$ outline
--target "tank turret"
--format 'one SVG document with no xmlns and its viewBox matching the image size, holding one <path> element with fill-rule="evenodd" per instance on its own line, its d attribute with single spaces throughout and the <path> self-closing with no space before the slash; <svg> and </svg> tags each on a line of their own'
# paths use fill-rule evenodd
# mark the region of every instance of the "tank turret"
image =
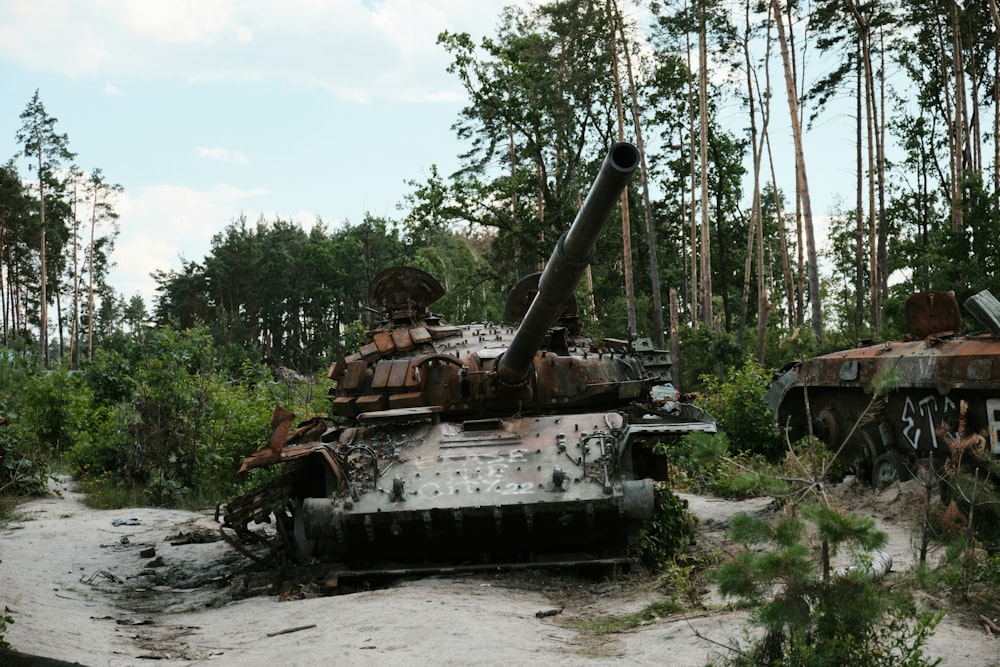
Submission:
<svg viewBox="0 0 1000 667">
<path fill-rule="evenodd" d="M 279 408 L 274 414 L 270 442 L 245 460 L 240 472 L 281 463 L 283 475 L 228 503 L 225 525 L 247 536 L 257 522 L 277 521 L 279 546 L 300 559 L 319 558 L 369 572 L 378 568 L 484 566 L 501 563 L 623 561 L 640 525 L 653 514 L 653 480 L 665 480 L 667 465 L 654 446 L 696 430 L 715 432 L 715 421 L 689 404 L 650 402 L 650 388 L 661 382 L 662 356 L 654 373 L 643 364 L 654 351 L 637 352 L 628 340 L 592 341 L 585 336 L 576 313 L 574 291 L 592 255 L 595 242 L 639 162 L 638 150 L 629 143 L 614 144 L 573 224 L 556 245 L 543 272 L 517 282 L 505 310 L 509 323 L 448 324 L 429 308 L 445 292 L 431 275 L 411 267 L 390 267 L 375 276 L 369 296 L 383 315 L 358 351 L 331 365 L 331 416 L 293 425 L 294 415 Z"/>
<path fill-rule="evenodd" d="M 638 150 L 631 144 L 622 142 L 612 147 L 572 226 L 559 240 L 538 282 L 538 290 L 509 348 L 500 361 L 497 371 L 501 381 L 511 385 L 520 384 L 528 374 L 532 361 L 546 334 L 562 306 L 573 293 L 591 259 L 596 241 L 613 208 L 640 162 Z"/>
</svg>

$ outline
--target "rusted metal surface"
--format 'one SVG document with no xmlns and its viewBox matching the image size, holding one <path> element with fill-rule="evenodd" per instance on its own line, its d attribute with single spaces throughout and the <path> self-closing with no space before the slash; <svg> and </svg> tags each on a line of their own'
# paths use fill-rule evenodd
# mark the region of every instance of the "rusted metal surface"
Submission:
<svg viewBox="0 0 1000 667">
<path fill-rule="evenodd" d="M 557 560 L 567 562 L 620 558 L 654 508 L 653 480 L 665 478 L 666 460 L 654 450 L 657 443 L 673 441 L 694 430 L 714 432 L 716 422 L 693 406 L 669 403 L 654 406 L 649 399 L 651 386 L 667 379 L 647 369 L 644 360 L 665 371 L 663 350 L 636 351 L 627 340 L 593 342 L 583 336 L 572 292 L 601 227 L 639 159 L 634 147 L 621 143 L 614 148 L 585 205 L 540 278 L 520 282 L 506 310 L 524 321 L 520 326 L 489 323 L 447 325 L 427 309 L 444 292 L 432 277 L 414 268 L 396 267 L 379 273 L 370 289 L 372 300 L 383 308 L 384 318 L 358 351 L 331 365 L 329 376 L 338 383 L 331 396 L 333 419 L 314 419 L 293 429 L 287 412 L 276 410 L 270 444 L 248 457 L 240 471 L 277 464 L 285 465 L 281 477 L 231 502 L 225 522 L 246 537 L 253 522 L 274 521 L 281 544 L 300 557 L 320 557 L 359 569 L 393 571 L 403 562 L 406 569 Z"/>
<path fill-rule="evenodd" d="M 962 334 L 958 305 L 951 292 L 931 291 L 912 296 L 906 304 L 910 334 L 900 340 L 868 345 L 808 359 L 783 370 L 773 381 L 766 397 L 781 426 L 788 426 L 793 440 L 812 432 L 835 450 L 840 450 L 857 471 L 877 483 L 894 478 L 906 478 L 919 463 L 935 459 L 940 467 L 949 453 L 949 444 L 964 435 L 978 434 L 986 438 L 993 453 L 1000 453 L 997 434 L 1000 427 L 1000 337 L 992 333 Z M 872 403 L 873 383 L 890 373 L 895 374 L 899 385 L 881 401 Z"/>
</svg>

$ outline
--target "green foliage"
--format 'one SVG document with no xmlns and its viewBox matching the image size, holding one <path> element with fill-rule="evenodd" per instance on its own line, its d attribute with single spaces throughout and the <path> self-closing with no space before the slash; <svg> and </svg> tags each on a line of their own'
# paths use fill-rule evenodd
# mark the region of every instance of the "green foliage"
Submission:
<svg viewBox="0 0 1000 667">
<path fill-rule="evenodd" d="M 708 391 L 711 387 L 718 384 L 721 370 L 739 363 L 742 355 L 734 334 L 727 332 L 716 332 L 706 326 L 699 326 L 693 329 L 688 326 L 681 330 L 681 348 L 682 386 L 688 390 Z"/>
<path fill-rule="evenodd" d="M 79 374 L 62 368 L 51 370 L 44 370 L 34 375 L 25 383 L 21 421 L 31 426 L 33 445 L 41 451 L 58 456 L 72 445 L 78 432 L 84 429 L 92 399 L 90 391 Z"/>
<path fill-rule="evenodd" d="M 200 262 L 186 262 L 180 271 L 155 272 L 158 295 L 154 311 L 159 325 L 174 323 L 187 329 L 204 323 L 219 350 L 218 367 L 234 374 L 245 361 L 260 361 L 264 356 L 308 374 L 327 365 L 330 355 L 344 354 L 346 348 L 340 334 L 342 326 L 360 319 L 368 302 L 367 288 L 372 278 L 383 269 L 402 263 L 409 258 L 394 222 L 368 216 L 360 225 L 346 225 L 331 233 L 320 223 L 308 232 L 290 221 L 261 219 L 251 226 L 244 217 L 232 222 L 212 239 L 212 251 Z"/>
<path fill-rule="evenodd" d="M 137 490 L 143 502 L 162 505 L 195 504 L 217 499 L 238 491 L 243 483 L 234 474 L 244 456 L 266 440 L 270 414 L 274 405 L 272 383 L 263 367 L 245 366 L 237 382 L 218 370 L 211 338 L 205 329 L 176 330 L 164 328 L 150 334 L 146 340 L 126 353 L 127 363 L 117 354 L 98 355 L 82 376 L 93 383 L 88 414 L 65 458 L 88 491 L 102 494 L 104 505 L 116 498 L 134 502 Z"/>
<path fill-rule="evenodd" d="M 773 461 L 783 454 L 783 444 L 773 414 L 763 399 L 770 378 L 763 368 L 750 358 L 739 368 L 729 367 L 727 380 L 721 381 L 713 375 L 702 376 L 703 392 L 697 404 L 716 418 L 720 429 L 726 433 L 736 453 L 759 454 Z"/>
<path fill-rule="evenodd" d="M 922 651 L 941 616 L 917 611 L 912 595 L 883 588 L 870 577 L 871 551 L 885 545 L 888 536 L 876 530 L 872 518 L 844 514 L 823 505 L 805 507 L 800 517 L 788 512 L 772 523 L 742 513 L 732 519 L 729 536 L 747 548 L 714 572 L 722 595 L 736 598 L 753 608 L 751 622 L 763 629 L 763 635 L 729 662 L 734 665 L 798 665 L 920 666 L 933 664 Z M 844 572 L 830 573 L 830 558 L 843 549 L 849 550 L 853 567 Z"/>
<path fill-rule="evenodd" d="M 729 441 L 725 433 L 710 434 L 698 431 L 687 434 L 677 442 L 668 447 L 661 447 L 660 452 L 666 456 L 673 466 L 671 482 L 675 487 L 688 489 L 696 493 L 710 493 L 715 496 L 740 499 L 764 495 L 779 495 L 787 492 L 787 485 L 766 473 L 771 466 L 760 455 L 744 454 L 731 455 Z"/>
<path fill-rule="evenodd" d="M 355 320 L 345 325 L 343 334 L 344 346 L 346 350 L 358 350 L 365 343 L 367 327 L 359 320 Z"/>
<path fill-rule="evenodd" d="M 636 548 L 639 561 L 650 571 L 660 572 L 672 561 L 677 552 L 695 540 L 695 518 L 688 512 L 684 503 L 674 495 L 665 484 L 657 484 L 655 488 L 655 505 L 653 518 L 642 524 L 639 533 L 639 540 Z"/>
<path fill-rule="evenodd" d="M 577 627 L 580 632 L 587 635 L 598 636 L 622 632 L 651 622 L 659 618 L 668 617 L 681 611 L 682 607 L 673 600 L 661 600 L 648 605 L 638 612 L 629 614 L 605 616 L 580 622 Z"/>
<path fill-rule="evenodd" d="M 37 368 L 32 362 L 8 349 L 0 347 L 0 494 L 12 496 L 39 495 L 46 489 L 48 464 L 51 453 L 47 448 L 41 447 L 30 429 L 25 414 L 32 411 L 27 397 L 34 393 L 34 385 L 38 377 Z"/>
<path fill-rule="evenodd" d="M 5 634 L 8 626 L 14 623 L 14 620 L 12 616 L 4 612 L 0 612 L 0 650 L 8 650 L 12 648 L 10 644 L 5 639 Z"/>
</svg>

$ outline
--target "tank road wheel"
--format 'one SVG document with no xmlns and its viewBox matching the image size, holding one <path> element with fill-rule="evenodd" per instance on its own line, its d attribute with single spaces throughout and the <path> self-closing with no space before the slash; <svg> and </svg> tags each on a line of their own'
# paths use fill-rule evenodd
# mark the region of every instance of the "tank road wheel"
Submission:
<svg viewBox="0 0 1000 667">
<path fill-rule="evenodd" d="M 294 544 L 298 557 L 304 561 L 311 557 L 315 551 L 316 547 L 316 539 L 311 539 L 306 537 L 303 506 L 304 504 L 304 499 L 298 498 L 294 500 L 295 506 L 293 516 L 293 530 Z"/>
<path fill-rule="evenodd" d="M 893 450 L 889 450 L 878 457 L 874 464 L 872 472 L 872 486 L 877 490 L 881 490 L 893 484 L 908 480 L 910 476 L 908 469 L 899 453 Z"/>
<path fill-rule="evenodd" d="M 872 481 L 876 461 L 886 450 L 876 429 L 866 425 L 858 430 L 860 442 L 855 448 L 855 455 L 852 464 L 859 479 Z"/>
</svg>

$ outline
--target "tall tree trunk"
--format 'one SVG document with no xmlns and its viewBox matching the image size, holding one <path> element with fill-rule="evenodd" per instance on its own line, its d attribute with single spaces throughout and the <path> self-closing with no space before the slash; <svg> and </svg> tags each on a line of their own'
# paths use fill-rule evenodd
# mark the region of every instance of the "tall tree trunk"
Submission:
<svg viewBox="0 0 1000 667">
<path fill-rule="evenodd" d="M 6 229 L 5 218 L 0 211 L 0 325 L 2 325 L 2 332 L 0 332 L 0 338 L 5 348 L 8 344 L 8 337 L 9 319 L 7 279 L 9 272 L 9 268 L 5 270 L 5 264 L 4 259 L 7 255 L 6 251 L 5 230 Z"/>
<path fill-rule="evenodd" d="M 699 11 L 699 53 L 700 65 L 699 88 L 700 142 L 701 223 L 700 236 L 700 276 L 699 289 L 702 321 L 711 326 L 713 321 L 711 265 L 711 251 L 708 204 L 708 138 L 707 53 L 707 24 L 703 5 Z"/>
<path fill-rule="evenodd" d="M 881 65 L 877 79 L 879 94 L 878 114 L 876 121 L 876 160 L 878 191 L 878 252 L 877 256 L 880 297 L 880 302 L 885 302 L 889 297 L 888 278 L 888 222 L 886 212 L 885 144 L 886 138 L 885 69 L 885 51 L 881 27 L 879 33 Z"/>
<path fill-rule="evenodd" d="M 630 338 L 637 334 L 637 322 L 634 287 L 628 191 L 626 187 L 621 194 L 621 205 L 623 248 L 623 265 L 625 276 L 626 297 L 628 330 Z M 624 140 L 624 121 L 623 98 L 619 70 L 615 21 L 610 0 L 606 4 L 607 14 L 611 25 L 610 36 L 617 119 L 618 135 L 619 142 Z"/>
<path fill-rule="evenodd" d="M 864 131 L 863 94 L 865 89 L 863 74 L 863 61 L 861 41 L 859 36 L 858 45 L 857 73 L 856 108 L 856 181 L 855 244 L 855 312 L 854 323 L 856 340 L 860 340 L 864 319 L 864 286 L 865 264 L 863 241 L 864 237 L 864 168 L 863 153 Z"/>
<path fill-rule="evenodd" d="M 954 84 L 955 124 L 957 157 L 956 166 L 956 181 L 954 191 L 956 195 L 956 210 L 958 217 L 955 232 L 964 229 L 964 198 L 963 183 L 966 170 L 969 165 L 967 134 L 968 123 L 965 96 L 964 65 L 957 2 L 951 2 L 950 6 L 952 37 L 952 61 Z"/>
<path fill-rule="evenodd" d="M 769 133 L 765 132 L 763 136 L 767 150 L 772 184 L 776 219 L 779 238 L 782 267 L 783 283 L 787 306 L 787 322 L 790 329 L 794 328 L 798 322 L 795 302 L 797 293 L 795 277 L 793 274 L 787 239 L 784 216 L 780 193 L 777 188 L 776 170 L 774 165 L 773 152 L 771 147 Z"/>
<path fill-rule="evenodd" d="M 793 138 L 795 145 L 795 155 L 798 197 L 802 207 L 809 275 L 809 288 L 812 316 L 812 328 L 818 341 L 823 341 L 822 308 L 815 237 L 802 138 L 802 133 L 794 78 L 792 74 L 789 50 L 778 0 L 770 0 L 775 14 L 776 25 L 785 73 L 786 89 L 792 125 Z"/>
<path fill-rule="evenodd" d="M 663 348 L 665 344 L 663 310 L 657 250 L 657 238 L 654 224 L 649 191 L 648 176 L 639 106 L 629 47 L 620 13 L 615 2 L 615 17 L 621 38 L 629 86 L 632 117 L 636 140 L 636 145 L 640 154 L 640 181 L 647 236 L 651 283 L 653 341 L 656 348 Z"/>
<path fill-rule="evenodd" d="M 864 72 L 865 107 L 868 138 L 868 161 L 867 165 L 869 204 L 869 278 L 870 318 L 872 338 L 877 338 L 881 325 L 881 303 L 882 297 L 880 277 L 883 271 L 880 265 L 880 260 L 878 239 L 883 217 L 876 218 L 876 180 L 879 172 L 876 166 L 881 151 L 880 138 L 880 126 L 878 120 L 878 107 L 876 100 L 871 48 L 870 17 L 863 16 L 859 7 L 854 0 L 849 0 L 848 5 L 856 26 L 861 49 L 861 60 Z"/>
<path fill-rule="evenodd" d="M 43 173 L 42 152 L 40 148 L 37 157 L 37 165 L 39 177 L 39 202 L 40 226 L 40 347 L 43 366 L 48 366 L 49 359 L 48 354 L 47 291 L 46 230 L 46 215 L 44 182 Z"/>
<path fill-rule="evenodd" d="M 944 57 L 947 52 L 945 47 L 944 30 L 939 19 L 935 14 L 935 23 L 942 64 L 941 78 L 945 104 L 946 122 L 948 129 L 949 159 L 949 184 L 951 200 L 951 229 L 954 233 L 962 228 L 962 215 L 961 206 L 962 194 L 960 186 L 961 162 L 961 127 L 958 121 L 960 114 L 957 107 L 961 105 L 957 99 L 953 104 L 951 87 L 948 82 L 953 78 L 953 72 L 944 64 Z M 953 1 L 949 3 L 951 13 L 954 14 L 956 10 Z M 957 55 L 953 53 L 953 62 Z"/>
<path fill-rule="evenodd" d="M 699 299 L 698 242 L 696 164 L 695 154 L 697 147 L 696 137 L 697 133 L 695 126 L 696 120 L 696 100 L 693 80 L 689 73 L 688 80 L 688 127 L 689 149 L 690 202 L 689 206 L 690 220 L 690 291 L 691 327 L 695 328 L 699 320 Z M 693 72 L 691 53 L 690 33 L 686 33 L 687 72 Z"/>
<path fill-rule="evenodd" d="M 797 321 L 796 298 L 797 291 L 790 258 L 787 239 L 787 233 L 780 193 L 778 189 L 773 156 L 773 152 L 770 142 L 770 136 L 765 123 L 762 139 L 768 155 L 776 218 L 776 225 L 778 233 L 782 271 L 783 289 L 786 299 L 788 329 L 793 329 Z M 761 97 L 761 107 L 766 110 L 765 119 L 769 120 L 770 114 L 771 87 L 770 82 L 770 57 L 766 57 L 764 66 L 765 78 L 765 88 L 769 94 Z M 767 39 L 767 54 L 770 55 L 772 41 L 769 23 Z M 769 16 L 772 8 L 768 6 Z"/>
<path fill-rule="evenodd" d="M 594 293 L 594 288 L 592 266 L 588 263 L 585 272 L 585 284 L 588 301 L 588 306 L 590 313 L 590 319 L 591 323 L 595 324 L 599 321 L 596 310 L 596 301 Z M 582 209 L 582 193 L 577 192 L 576 197 L 576 210 Z"/>
<path fill-rule="evenodd" d="M 59 356 L 60 360 L 64 357 L 64 327 L 61 304 L 61 290 L 57 282 L 55 286 L 54 292 L 57 316 L 57 332 Z"/>
<path fill-rule="evenodd" d="M 512 123 L 508 123 L 507 128 L 509 145 L 508 150 L 511 184 L 516 183 L 516 162 L 517 161 L 515 131 Z M 513 187 L 512 190 L 510 205 L 511 227 L 517 224 L 518 209 L 519 203 L 518 192 Z M 517 234 L 512 234 L 513 240 L 514 267 L 519 267 L 520 253 L 520 245 Z M 507 94 L 511 94 L 509 89 Z M 519 277 L 515 275 L 515 279 Z"/>
<path fill-rule="evenodd" d="M 995 206 L 1000 194 L 1000 13 L 997 6 L 997 0 L 989 0 L 989 7 L 994 26 L 993 40 L 994 50 L 993 88 L 994 98 L 993 133 L 994 158 L 993 169 L 993 188 Z"/>
<path fill-rule="evenodd" d="M 876 133 L 874 115 L 874 98 L 871 86 L 871 79 L 866 76 L 866 113 L 867 135 L 867 172 L 869 211 L 868 235 L 869 241 L 869 289 L 871 333 L 873 339 L 877 339 L 881 326 L 881 309 L 878 277 L 879 273 L 878 264 L 877 225 L 876 215 L 875 154 L 874 137 Z"/>
<path fill-rule="evenodd" d="M 761 96 L 762 133 L 766 134 L 769 121 L 769 96 L 760 95 L 759 84 L 755 95 L 755 80 L 748 77 L 748 98 L 750 107 L 752 144 L 754 161 L 754 173 L 753 200 L 751 216 L 755 223 L 750 226 L 756 230 L 757 260 L 758 329 L 757 344 L 757 359 L 759 364 L 763 365 L 765 361 L 765 348 L 768 319 L 770 308 L 765 276 L 765 265 L 764 242 L 760 179 L 763 146 L 757 135 L 754 107 L 755 96 Z M 748 38 L 744 42 L 744 54 L 748 72 L 752 72 Z M 745 26 L 747 38 L 750 33 L 750 0 L 746 4 Z M 765 53 L 765 60 L 769 60 L 771 42 L 768 38 Z"/>
<path fill-rule="evenodd" d="M 806 244 L 803 223 L 803 205 L 799 193 L 798 184 L 796 180 L 795 210 L 797 253 L 797 291 L 796 298 L 797 309 L 796 322 L 801 326 L 805 320 L 805 284 L 807 273 L 807 268 L 805 254 Z M 785 15 L 788 21 L 788 36 L 787 40 L 791 63 L 791 77 L 794 82 L 799 82 L 797 64 L 797 51 L 794 44 L 794 30 L 792 29 L 793 9 L 792 3 L 787 3 L 785 9 Z M 801 125 L 802 116 L 800 111 L 797 118 Z M 801 96 L 796 96 L 797 101 Z"/>
<path fill-rule="evenodd" d="M 669 294 L 670 324 L 671 358 L 671 364 L 672 382 L 678 391 L 682 387 L 681 374 L 679 329 L 679 319 L 676 289 L 670 287 Z"/>
<path fill-rule="evenodd" d="M 78 368 L 79 352 L 78 338 L 79 332 L 79 307 L 80 285 L 79 248 L 78 194 L 78 184 L 74 181 L 73 207 L 72 211 L 73 219 L 72 231 L 73 235 L 73 247 L 72 251 L 73 267 L 73 290 L 71 331 L 69 349 L 70 364 L 74 368 Z"/>
<path fill-rule="evenodd" d="M 759 156 L 758 133 L 756 125 L 756 120 L 753 79 L 753 69 L 748 46 L 750 33 L 749 16 L 749 2 L 746 6 L 747 23 L 742 44 L 747 72 L 748 102 L 748 112 L 750 123 L 751 144 L 754 161 L 754 171 L 753 204 L 751 208 L 748 230 L 744 265 L 743 286 L 741 295 L 740 314 L 737 337 L 737 344 L 742 347 L 744 339 L 748 316 L 748 305 L 752 264 L 754 231 L 757 225 L 761 224 L 760 217 Z"/>
<path fill-rule="evenodd" d="M 93 202 L 92 218 L 90 228 L 90 235 L 88 263 L 88 336 L 87 359 L 92 361 L 93 355 L 94 327 L 95 318 L 94 279 L 94 263 L 95 241 L 96 215 L 98 204 L 98 192 L 96 184 L 95 186 Z"/>
<path fill-rule="evenodd" d="M 680 232 L 682 275 L 682 294 L 678 296 L 683 299 L 683 303 L 691 305 L 694 300 L 693 295 L 690 291 L 692 284 L 689 274 L 691 269 L 689 244 L 690 238 L 688 231 L 690 227 L 689 222 L 688 199 L 689 193 L 687 188 L 680 187 L 677 194 L 680 214 Z M 678 138 L 677 145 L 684 146 L 684 127 L 679 125 L 677 129 Z M 681 183 L 683 185 L 687 179 Z"/>
</svg>

